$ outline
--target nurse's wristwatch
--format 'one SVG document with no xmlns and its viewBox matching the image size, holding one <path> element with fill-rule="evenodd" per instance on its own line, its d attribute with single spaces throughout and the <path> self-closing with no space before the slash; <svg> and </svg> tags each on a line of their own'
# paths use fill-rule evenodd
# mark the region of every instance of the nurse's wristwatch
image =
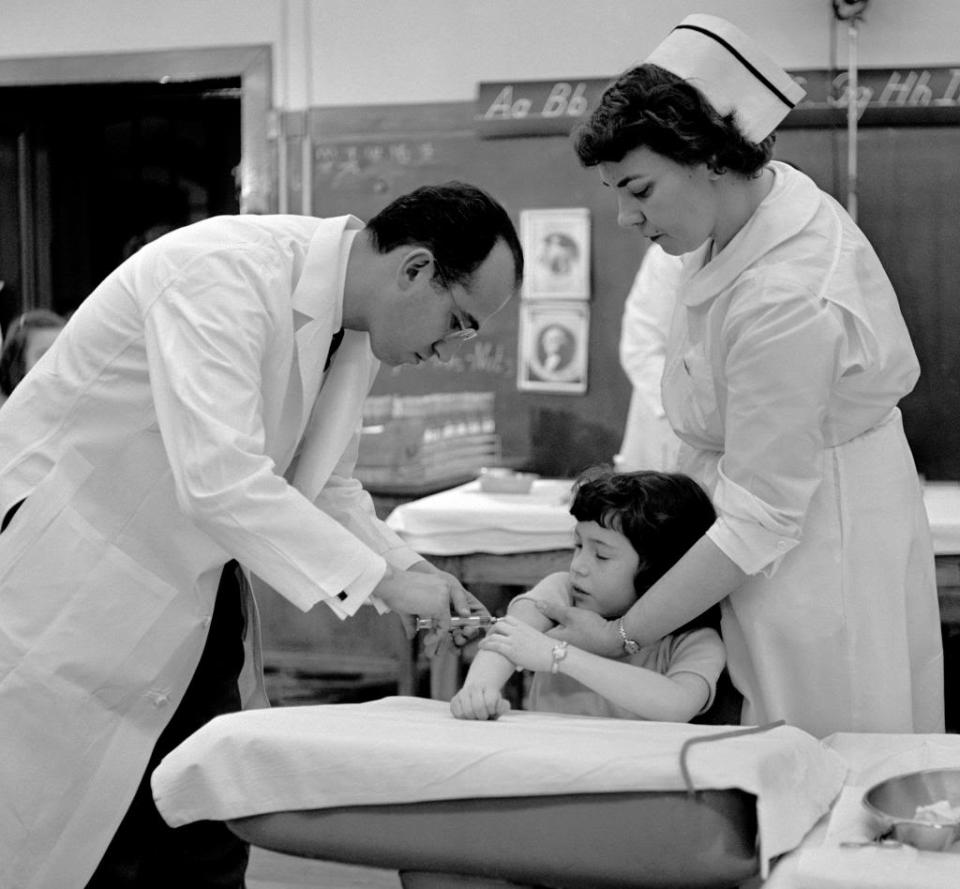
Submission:
<svg viewBox="0 0 960 889">
<path fill-rule="evenodd" d="M 621 617 L 617 624 L 618 632 L 625 655 L 635 655 L 640 649 L 640 645 L 636 640 L 629 638 L 625 630 L 623 617 Z"/>
</svg>

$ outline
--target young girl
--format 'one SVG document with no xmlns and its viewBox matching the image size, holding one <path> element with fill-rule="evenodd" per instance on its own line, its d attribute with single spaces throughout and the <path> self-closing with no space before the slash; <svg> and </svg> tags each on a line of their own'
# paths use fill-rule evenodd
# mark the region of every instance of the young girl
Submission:
<svg viewBox="0 0 960 889">
<path fill-rule="evenodd" d="M 507 614 L 481 643 L 463 686 L 450 702 L 453 715 L 465 719 L 494 719 L 510 707 L 500 691 L 516 667 L 534 671 L 528 709 L 586 715 L 685 722 L 709 708 L 726 658 L 718 632 L 708 625 L 715 615 L 708 613 L 669 636 L 642 647 L 625 637 L 625 651 L 613 658 L 590 653 L 544 635 L 554 623 L 541 612 L 541 603 L 557 604 L 590 610 L 608 619 L 618 619 L 714 523 L 715 512 L 703 489 L 688 476 L 649 471 L 620 474 L 604 471 L 589 474 L 578 482 L 570 512 L 577 520 L 574 535 L 574 553 L 568 573 L 554 573 L 511 602 Z"/>
</svg>

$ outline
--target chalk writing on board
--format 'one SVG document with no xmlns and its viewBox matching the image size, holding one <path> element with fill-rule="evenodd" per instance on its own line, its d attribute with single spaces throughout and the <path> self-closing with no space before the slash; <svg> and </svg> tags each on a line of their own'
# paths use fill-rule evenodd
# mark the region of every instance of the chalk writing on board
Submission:
<svg viewBox="0 0 960 889">
<path fill-rule="evenodd" d="M 346 177 L 360 177 L 374 173 L 380 173 L 392 167 L 412 167 L 429 166 L 436 161 L 436 148 L 431 140 L 395 140 L 388 142 L 318 144 L 314 146 L 315 174 L 336 179 Z"/>
<path fill-rule="evenodd" d="M 515 374 L 515 363 L 509 358 L 503 345 L 495 342 L 479 339 L 470 344 L 470 348 L 464 347 L 447 362 L 432 361 L 429 369 L 451 374 L 475 373 L 499 377 L 512 378 Z M 391 374 L 395 376 L 403 372 L 403 366 L 391 368 Z"/>
<path fill-rule="evenodd" d="M 584 119 L 597 104 L 611 78 L 588 78 L 579 80 L 479 82 L 474 119 L 477 134 L 483 138 L 512 136 L 568 134 L 575 123 Z M 960 119 L 960 66 L 918 68 L 863 68 L 859 70 L 856 96 L 858 109 L 864 123 L 882 125 L 919 121 L 925 123 L 952 123 Z M 848 104 L 850 88 L 848 73 L 822 69 L 803 69 L 789 72 L 794 79 L 807 90 L 807 95 L 787 117 L 780 127 L 833 125 Z"/>
</svg>

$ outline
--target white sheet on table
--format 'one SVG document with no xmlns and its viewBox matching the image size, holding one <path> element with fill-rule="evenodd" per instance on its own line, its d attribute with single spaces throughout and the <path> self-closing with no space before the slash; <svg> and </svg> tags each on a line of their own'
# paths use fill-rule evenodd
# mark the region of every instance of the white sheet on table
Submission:
<svg viewBox="0 0 960 889">
<path fill-rule="evenodd" d="M 843 841 L 864 842 L 877 836 L 880 828 L 863 805 L 863 795 L 872 785 L 895 775 L 926 769 L 960 766 L 960 735 L 912 735 L 838 734 L 825 739 L 825 743 L 844 757 L 850 770 L 848 781 L 832 809 L 821 841 L 803 846 L 776 867 L 768 883 L 770 889 L 956 889 L 960 884 L 960 849 L 956 844 L 946 852 L 921 851 L 909 846 L 846 848 L 839 846 Z"/>
<path fill-rule="evenodd" d="M 923 489 L 924 502 L 932 532 L 934 552 L 938 554 L 960 554 L 960 485 L 956 482 L 925 482 Z"/>
<path fill-rule="evenodd" d="M 201 819 L 226 820 L 268 812 L 451 799 L 685 789 L 678 759 L 682 743 L 689 738 L 729 731 L 729 727 L 645 722 L 517 711 L 492 722 L 454 720 L 446 702 L 419 698 L 394 697 L 368 703 L 281 708 L 251 711 L 216 718 L 170 753 L 153 773 L 152 784 L 157 807 L 173 827 Z M 757 796 L 761 863 L 798 845 L 841 789 L 846 769 L 840 756 L 800 729 L 783 726 L 768 732 L 692 745 L 686 762 L 697 789 L 741 789 Z"/>
<path fill-rule="evenodd" d="M 478 480 L 449 490 L 398 506 L 387 518 L 387 525 L 401 535 L 406 543 L 419 552 L 435 555 L 448 555 L 474 552 L 503 553 L 546 550 L 571 547 L 575 521 L 568 511 L 571 484 L 569 480 L 537 479 L 528 494 L 495 494 L 481 491 Z"/>
</svg>

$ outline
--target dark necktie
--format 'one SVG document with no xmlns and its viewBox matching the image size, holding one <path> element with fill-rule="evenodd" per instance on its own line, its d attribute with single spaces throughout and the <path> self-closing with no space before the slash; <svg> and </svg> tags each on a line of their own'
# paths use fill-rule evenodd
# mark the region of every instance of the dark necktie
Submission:
<svg viewBox="0 0 960 889">
<path fill-rule="evenodd" d="M 335 332 L 332 338 L 324 367 L 324 373 L 326 373 L 329 368 L 333 358 L 342 341 L 344 333 L 342 328 Z"/>
</svg>

